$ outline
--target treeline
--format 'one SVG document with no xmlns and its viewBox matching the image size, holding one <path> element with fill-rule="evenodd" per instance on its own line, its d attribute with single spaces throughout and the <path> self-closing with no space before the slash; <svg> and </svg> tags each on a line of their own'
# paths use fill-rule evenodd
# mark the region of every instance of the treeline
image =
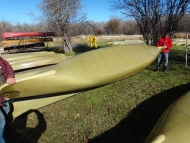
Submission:
<svg viewBox="0 0 190 143">
<path fill-rule="evenodd" d="M 71 36 L 86 35 L 91 35 L 89 34 L 98 35 L 112 35 L 123 34 L 127 35 L 140 34 L 139 30 L 135 21 L 125 21 L 117 19 L 110 19 L 109 21 L 105 22 L 89 22 L 76 24 L 72 24 L 71 28 L 70 28 L 69 32 Z M 7 21 L 0 21 L 0 33 L 7 32 L 21 32 L 26 31 L 24 32 L 31 31 L 48 31 L 48 27 L 46 25 L 38 24 L 35 25 L 31 24 L 25 24 L 27 23 L 22 24 L 18 24 L 14 25 Z"/>
<path fill-rule="evenodd" d="M 71 28 L 69 30 L 69 36 L 88 35 L 121 35 L 119 34 L 128 35 L 136 35 L 141 34 L 136 22 L 128 20 L 129 21 L 120 20 L 116 18 L 113 18 L 106 22 L 89 22 L 77 24 L 72 24 Z M 26 24 L 28 23 L 20 24 L 13 24 L 7 21 L 0 21 L 0 34 L 2 34 L 4 32 L 27 32 L 31 31 L 48 32 L 48 26 L 41 24 Z M 181 24 L 176 32 L 183 32 L 187 33 L 190 32 L 190 22 L 189 17 L 186 17 L 187 21 L 186 22 Z"/>
</svg>

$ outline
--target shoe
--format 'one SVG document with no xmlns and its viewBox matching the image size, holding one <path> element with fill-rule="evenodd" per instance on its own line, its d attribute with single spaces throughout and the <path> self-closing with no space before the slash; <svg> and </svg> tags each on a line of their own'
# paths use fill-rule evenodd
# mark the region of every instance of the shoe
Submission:
<svg viewBox="0 0 190 143">
<path fill-rule="evenodd" d="M 165 73 L 167 73 L 167 71 L 165 70 L 162 71 Z"/>
<path fill-rule="evenodd" d="M 159 69 L 156 69 L 155 72 L 159 72 Z"/>
</svg>

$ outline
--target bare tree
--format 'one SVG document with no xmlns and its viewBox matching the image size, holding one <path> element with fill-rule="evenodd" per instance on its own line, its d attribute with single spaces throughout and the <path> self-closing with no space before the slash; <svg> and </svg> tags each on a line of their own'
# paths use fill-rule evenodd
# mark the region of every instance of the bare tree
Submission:
<svg viewBox="0 0 190 143">
<path fill-rule="evenodd" d="M 190 14 L 188 14 L 183 17 L 183 21 L 185 21 L 185 22 L 180 24 L 177 30 L 177 32 L 181 32 L 188 33 L 190 32 L 190 26 L 189 28 L 190 22 Z"/>
<path fill-rule="evenodd" d="M 172 34 L 174 34 L 180 24 L 180 23 L 184 22 L 183 19 L 184 15 L 189 12 L 188 11 L 189 6 L 190 2 L 189 0 L 110 0 L 110 4 L 111 6 L 114 10 L 118 10 L 127 17 L 133 17 L 136 21 L 139 27 L 144 39 L 145 43 L 149 45 L 155 45 L 158 38 L 159 37 L 166 31 L 170 31 L 172 36 Z"/>
<path fill-rule="evenodd" d="M 85 35 L 89 35 L 89 33 L 92 34 L 95 27 L 95 25 L 91 22 L 84 22 L 82 23 L 76 23 L 72 24 L 69 28 L 69 32 L 71 36 Z"/>
<path fill-rule="evenodd" d="M 12 32 L 13 31 L 13 27 L 11 23 L 7 21 L 3 20 L 1 21 L 0 22 L 0 34 L 4 33 L 5 32 Z M 0 42 L 2 40 L 4 40 L 0 38 Z"/>
<path fill-rule="evenodd" d="M 108 35 L 109 34 L 113 34 L 114 35 L 119 33 L 120 27 L 120 23 L 119 19 L 115 18 L 111 19 L 107 22 L 105 27 L 104 28 Z"/>
<path fill-rule="evenodd" d="M 121 24 L 122 35 L 123 34 L 129 35 L 140 34 L 139 28 L 138 27 L 136 21 L 132 20 L 134 21 L 130 21 L 128 20 L 126 21 L 122 21 L 120 22 Z"/>
<path fill-rule="evenodd" d="M 71 47 L 69 31 L 70 25 L 71 27 L 73 23 L 81 23 L 86 20 L 86 19 L 85 15 L 81 12 L 82 7 L 81 4 L 81 0 L 42 0 L 38 7 L 39 9 L 42 13 L 41 17 L 42 17 L 41 21 L 45 23 L 44 25 L 47 25 L 49 30 L 56 32 L 57 36 L 61 36 L 62 38 L 64 51 L 68 53 L 68 52 L 72 52 L 72 47 Z"/>
</svg>

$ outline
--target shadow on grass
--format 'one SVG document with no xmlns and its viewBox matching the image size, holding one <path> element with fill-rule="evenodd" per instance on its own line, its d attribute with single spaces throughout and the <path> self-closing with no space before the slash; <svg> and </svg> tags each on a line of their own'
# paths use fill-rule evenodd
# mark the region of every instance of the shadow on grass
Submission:
<svg viewBox="0 0 190 143">
<path fill-rule="evenodd" d="M 40 138 L 42 134 L 46 129 L 46 123 L 44 118 L 42 114 L 37 110 L 29 110 L 18 117 L 14 119 L 15 120 L 11 123 L 8 123 L 7 126 L 7 142 L 10 143 L 37 143 L 39 138 Z M 35 113 L 38 120 L 38 122 L 33 124 L 36 124 L 35 128 L 32 128 L 26 127 L 28 118 L 28 115 L 32 113 Z"/>
<path fill-rule="evenodd" d="M 73 51 L 77 53 L 75 54 L 78 54 L 89 51 L 98 49 L 107 47 L 112 46 L 107 44 L 103 45 L 99 45 L 96 49 L 94 46 L 91 47 L 87 45 L 83 45 L 83 44 L 80 46 L 73 47 Z"/>
<path fill-rule="evenodd" d="M 153 96 L 140 104 L 135 108 L 119 123 L 114 127 L 99 136 L 95 138 L 90 140 L 89 143 L 143 143 L 146 138 L 160 117 L 170 104 L 174 102 L 177 99 L 188 91 L 190 90 L 190 83 L 188 84 L 182 85 L 165 91 L 156 95 Z"/>
</svg>

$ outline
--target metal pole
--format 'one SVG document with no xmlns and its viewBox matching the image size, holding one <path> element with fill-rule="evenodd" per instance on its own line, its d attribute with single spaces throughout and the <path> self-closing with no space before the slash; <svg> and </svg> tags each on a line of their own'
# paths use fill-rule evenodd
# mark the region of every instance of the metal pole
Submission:
<svg viewBox="0 0 190 143">
<path fill-rule="evenodd" d="M 185 68 L 187 68 L 187 64 L 188 52 L 188 32 L 186 35 L 186 59 Z"/>
</svg>

